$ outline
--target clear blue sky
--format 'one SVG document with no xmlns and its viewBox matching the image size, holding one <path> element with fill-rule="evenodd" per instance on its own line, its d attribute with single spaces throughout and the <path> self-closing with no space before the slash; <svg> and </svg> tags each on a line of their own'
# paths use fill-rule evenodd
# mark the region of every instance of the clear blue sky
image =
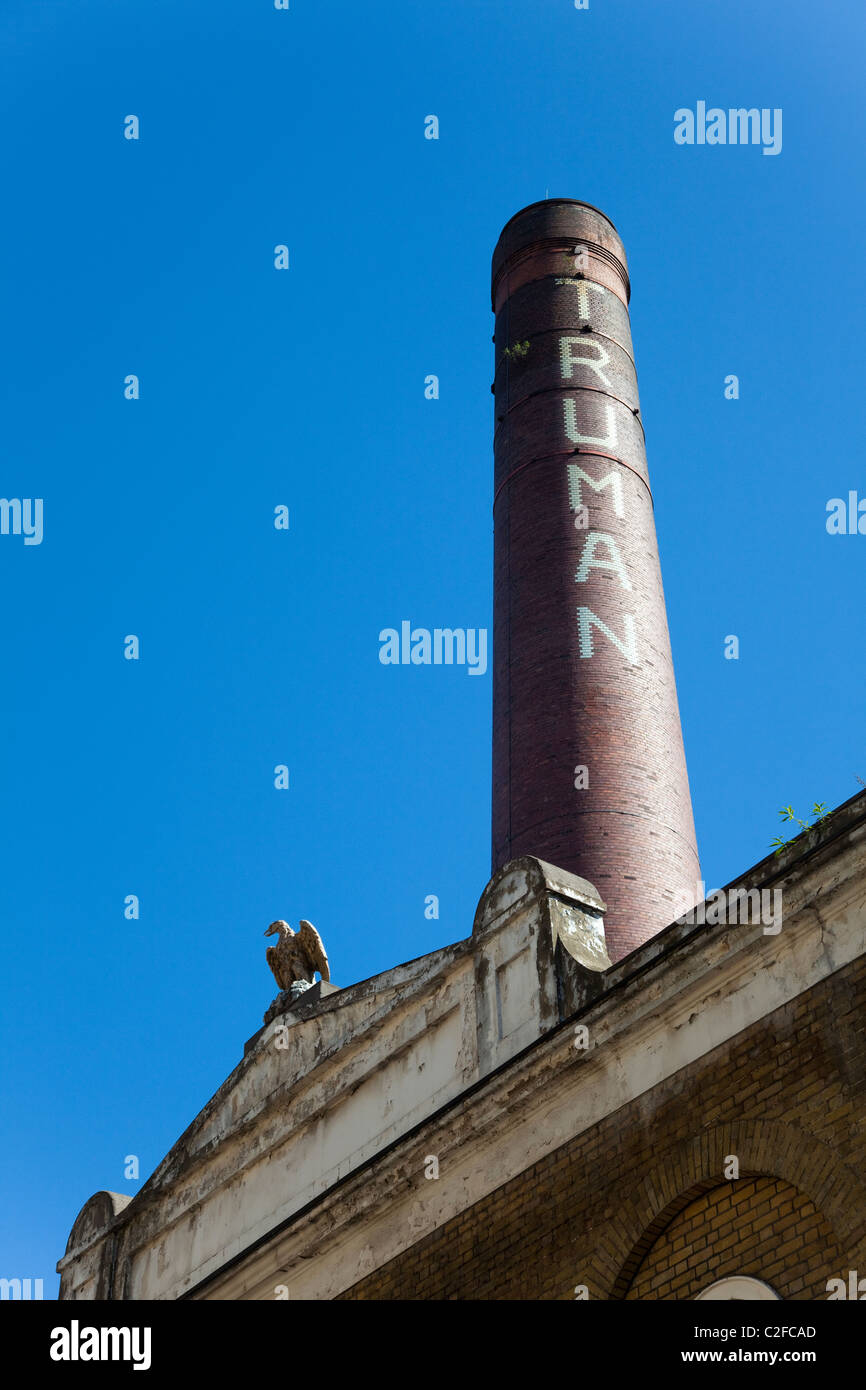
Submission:
<svg viewBox="0 0 866 1390">
<path fill-rule="evenodd" d="M 56 1280 L 52 1270 L 80 1205 L 100 1187 L 133 1193 L 236 1063 L 274 993 L 261 934 L 273 917 L 309 917 L 322 933 L 341 986 L 468 935 L 489 868 L 490 681 L 453 668 L 381 666 L 377 633 L 407 617 L 420 626 L 491 627 L 492 369 L 489 257 L 504 221 L 545 194 L 580 198 L 606 210 L 624 237 L 633 281 L 632 324 L 699 847 L 709 887 L 726 882 L 766 855 L 783 804 L 842 803 L 866 776 L 863 724 L 866 536 L 829 537 L 826 500 L 866 488 L 862 438 L 864 11 L 862 4 L 593 0 L 585 13 L 563 0 L 292 0 L 288 14 L 258 0 L 5 0 L 0 14 L 2 149 L 2 496 L 45 499 L 43 544 L 1 535 L 3 751 L 0 867 L 3 955 L 2 1275 Z M 674 111 L 697 104 L 783 108 L 783 152 L 675 145 Z M 124 636 L 140 636 L 141 661 L 123 660 Z M 273 507 L 290 506 L 289 533 L 273 530 Z M 139 1155 L 141 1182 L 124 1181 L 125 1155 Z M 726 374 L 740 376 L 741 400 L 723 399 Z M 725 635 L 740 636 L 740 661 L 723 659 Z M 140 375 L 141 400 L 123 399 L 127 374 Z M 273 789 L 277 763 L 290 766 L 290 791 Z M 141 118 L 139 142 L 122 138 L 127 114 Z M 290 270 L 273 269 L 276 244 L 290 246 Z M 440 376 L 440 400 L 424 400 L 426 374 Z M 124 898 L 140 896 L 140 921 L 124 920 Z M 440 117 L 440 141 L 424 140 L 426 115 Z M 440 919 L 424 919 L 425 895 L 439 895 Z"/>
</svg>

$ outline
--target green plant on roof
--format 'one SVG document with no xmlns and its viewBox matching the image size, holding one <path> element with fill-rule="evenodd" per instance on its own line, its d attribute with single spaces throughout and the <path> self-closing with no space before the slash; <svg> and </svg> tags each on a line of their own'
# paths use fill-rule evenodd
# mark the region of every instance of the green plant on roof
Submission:
<svg viewBox="0 0 866 1390">
<path fill-rule="evenodd" d="M 779 813 L 783 821 L 795 823 L 801 827 L 800 832 L 789 841 L 779 836 L 775 837 L 770 847 L 775 849 L 777 857 L 786 848 L 804 836 L 810 835 L 829 815 L 826 804 L 815 802 L 812 808 L 811 814 L 813 818 L 811 824 L 797 817 L 791 805 L 784 807 Z"/>
</svg>

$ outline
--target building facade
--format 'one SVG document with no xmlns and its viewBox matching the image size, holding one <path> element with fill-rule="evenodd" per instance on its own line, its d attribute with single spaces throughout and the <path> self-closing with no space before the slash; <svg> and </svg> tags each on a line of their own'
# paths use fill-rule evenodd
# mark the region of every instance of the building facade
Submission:
<svg viewBox="0 0 866 1390">
<path fill-rule="evenodd" d="M 781 893 L 782 920 L 677 922 L 612 967 L 604 953 L 602 905 L 588 884 L 527 856 L 498 871 L 482 896 L 472 934 L 466 940 L 277 1017 L 250 1040 L 242 1061 L 132 1201 L 100 1192 L 81 1210 L 60 1265 L 62 1299 L 696 1299 L 723 1280 L 749 1280 L 771 1298 L 811 1300 L 837 1296 L 866 1265 L 866 795 L 839 808 L 809 841 L 765 861 L 727 891 Z"/>
<path fill-rule="evenodd" d="M 460 1299 L 595 1300 L 829 1299 L 866 1295 L 866 795 L 851 799 L 816 828 L 700 904 L 699 873 L 627 311 L 630 288 L 623 246 L 609 219 L 584 203 L 554 200 L 525 209 L 505 226 L 492 262 L 496 355 L 493 803 L 493 871 L 465 939 L 344 989 L 321 984 L 272 1006 L 237 1066 L 134 1198 L 99 1191 L 80 1211 L 59 1266 L 62 1300 Z"/>
</svg>

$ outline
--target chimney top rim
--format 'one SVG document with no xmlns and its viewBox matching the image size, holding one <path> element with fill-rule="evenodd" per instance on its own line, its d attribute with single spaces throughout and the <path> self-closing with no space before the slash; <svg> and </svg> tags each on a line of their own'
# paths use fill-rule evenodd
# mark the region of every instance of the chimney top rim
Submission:
<svg viewBox="0 0 866 1390">
<path fill-rule="evenodd" d="M 520 209 L 511 216 L 501 229 L 500 238 L 514 221 L 533 209 L 559 204 L 582 207 L 594 212 L 606 220 L 616 234 L 620 236 L 618 229 L 609 216 L 602 210 L 596 206 L 585 201 L 571 198 L 550 198 L 533 202 Z"/>
</svg>

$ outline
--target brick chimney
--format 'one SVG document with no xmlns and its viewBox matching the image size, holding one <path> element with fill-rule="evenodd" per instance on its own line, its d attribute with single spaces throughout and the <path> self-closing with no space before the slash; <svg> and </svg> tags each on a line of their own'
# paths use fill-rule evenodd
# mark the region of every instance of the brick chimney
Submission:
<svg viewBox="0 0 866 1390">
<path fill-rule="evenodd" d="M 492 869 L 528 854 L 588 879 L 608 905 L 605 927 L 609 953 L 616 962 L 669 923 L 693 900 L 700 874 L 659 561 L 628 310 L 630 287 L 624 248 L 610 219 L 589 204 L 555 198 L 528 206 L 506 223 L 493 254 L 492 281 L 495 334 L 495 429 Z"/>
</svg>

